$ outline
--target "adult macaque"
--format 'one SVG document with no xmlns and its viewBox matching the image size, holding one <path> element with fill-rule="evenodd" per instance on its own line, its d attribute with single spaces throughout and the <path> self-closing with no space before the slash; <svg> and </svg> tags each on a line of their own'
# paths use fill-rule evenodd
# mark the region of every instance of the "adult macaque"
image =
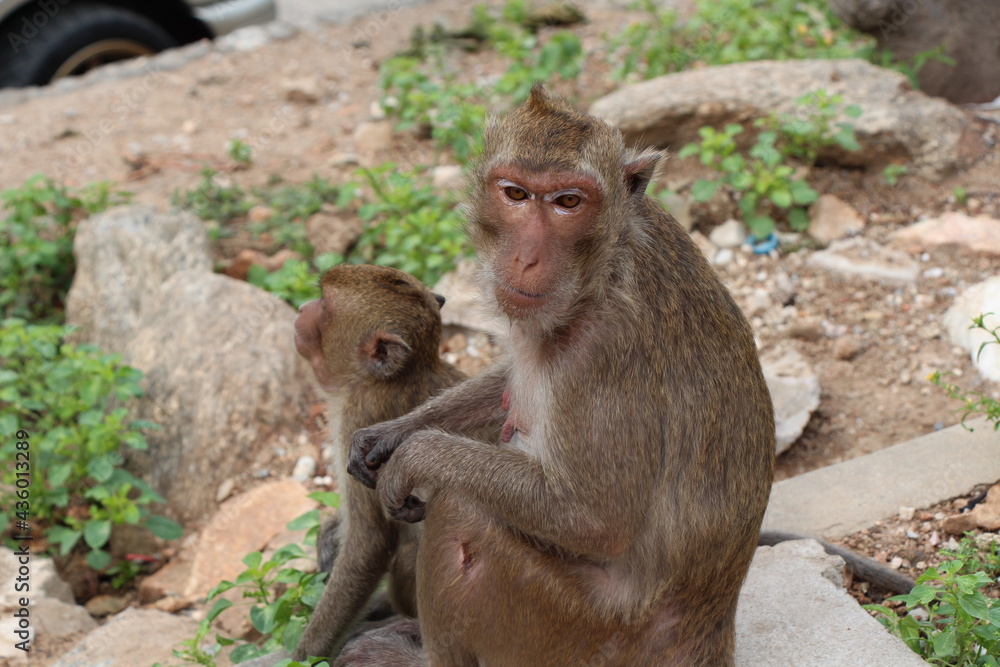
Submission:
<svg viewBox="0 0 1000 667">
<path fill-rule="evenodd" d="M 527 103 L 487 129 L 484 153 L 473 173 L 468 231 L 483 264 L 483 289 L 511 323 L 507 359 L 399 419 L 358 431 L 353 440 L 349 471 L 377 491 L 392 515 L 411 522 L 427 517 L 418 555 L 419 636 L 410 621 L 366 634 L 347 646 L 337 665 L 732 665 L 734 649 L 734 618 L 739 591 L 754 551 L 772 479 L 775 430 L 771 403 L 748 322 L 683 228 L 644 193 L 662 154 L 625 148 L 619 132 L 535 87 Z M 501 446 L 464 436 L 484 425 L 495 425 Z M 425 506 L 410 495 L 424 489 Z"/>
<path fill-rule="evenodd" d="M 376 494 L 348 476 L 345 469 L 352 434 L 359 428 L 405 414 L 428 398 L 466 377 L 438 356 L 441 337 L 440 307 L 444 301 L 408 274 L 386 267 L 341 265 L 328 270 L 321 279 L 322 298 L 302 305 L 294 325 L 297 351 L 312 364 L 317 381 L 327 395 L 341 499 L 341 517 L 330 519 L 322 528 L 318 545 L 321 569 L 330 569 L 328 584 L 300 643 L 300 655 L 331 655 L 346 638 L 385 572 L 390 572 L 388 594 L 394 611 L 411 616 L 416 614 L 414 570 L 418 530 L 388 518 Z"/>
</svg>

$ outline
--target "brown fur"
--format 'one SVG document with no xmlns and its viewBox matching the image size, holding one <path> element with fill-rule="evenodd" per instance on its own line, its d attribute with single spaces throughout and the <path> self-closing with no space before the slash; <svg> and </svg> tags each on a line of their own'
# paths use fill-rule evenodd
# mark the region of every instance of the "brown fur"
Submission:
<svg viewBox="0 0 1000 667">
<path fill-rule="evenodd" d="M 331 268 L 322 278 L 323 299 L 303 305 L 296 321 L 296 344 L 301 354 L 313 364 L 317 379 L 328 396 L 331 423 L 340 425 L 334 435 L 337 451 L 342 516 L 330 520 L 323 528 L 319 542 L 321 562 L 331 568 L 329 582 L 299 645 L 298 657 L 333 655 L 357 620 L 385 572 L 390 572 L 389 597 L 396 612 L 416 615 L 414 571 L 417 532 L 387 517 L 376 494 L 345 474 L 351 435 L 359 428 L 402 415 L 432 396 L 464 379 L 464 375 L 439 358 L 441 330 L 439 303 L 431 292 L 410 275 L 386 267 L 345 265 Z"/>
<path fill-rule="evenodd" d="M 772 479 L 774 440 L 772 407 L 748 323 L 684 229 L 643 193 L 661 155 L 625 149 L 619 132 L 535 88 L 528 103 L 488 129 L 483 157 L 474 174 L 469 231 L 484 266 L 484 289 L 511 320 L 509 354 L 500 364 L 435 398 L 403 418 L 357 432 L 352 447 L 349 471 L 368 485 L 375 484 L 390 513 L 407 520 L 427 519 L 418 554 L 418 603 L 423 640 L 423 662 L 432 665 L 732 665 L 737 596 L 753 554 Z M 503 423 L 501 447 L 464 436 L 470 428 Z M 369 652 L 358 665 L 409 665 L 387 649 Z M 414 487 L 432 491 L 425 509 L 407 500 Z M 579 206 L 556 205 L 567 190 L 582 200 Z"/>
</svg>

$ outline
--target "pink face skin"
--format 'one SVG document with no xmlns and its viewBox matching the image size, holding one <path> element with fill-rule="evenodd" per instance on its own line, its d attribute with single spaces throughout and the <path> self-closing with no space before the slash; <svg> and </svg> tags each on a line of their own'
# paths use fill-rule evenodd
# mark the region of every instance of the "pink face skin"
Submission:
<svg viewBox="0 0 1000 667">
<path fill-rule="evenodd" d="M 502 247 L 497 262 L 499 283 L 496 292 L 497 301 L 509 316 L 517 318 L 528 316 L 543 308 L 565 276 L 570 251 L 595 222 L 601 199 L 600 189 L 592 178 L 578 173 L 552 172 L 534 173 L 511 167 L 497 167 L 490 175 L 491 188 L 490 196 L 500 210 Z"/>
<path fill-rule="evenodd" d="M 321 333 L 326 309 L 324 299 L 316 299 L 301 305 L 297 316 L 294 322 L 294 340 L 297 352 L 312 365 L 317 380 L 324 389 L 332 389 L 333 382 L 327 371 L 323 354 Z"/>
</svg>

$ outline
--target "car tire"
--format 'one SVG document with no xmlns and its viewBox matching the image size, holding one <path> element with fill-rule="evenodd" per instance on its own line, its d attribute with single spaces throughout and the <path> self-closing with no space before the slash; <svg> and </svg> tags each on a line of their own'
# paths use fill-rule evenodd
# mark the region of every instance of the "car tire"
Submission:
<svg viewBox="0 0 1000 667">
<path fill-rule="evenodd" d="M 164 29 L 145 16 L 124 8 L 103 4 L 75 3 L 56 6 L 54 14 L 50 16 L 40 11 L 17 14 L 7 26 L 11 35 L 20 36 L 15 54 L 9 51 L 5 62 L 0 62 L 0 87 L 19 87 L 46 84 L 57 78 L 80 73 L 100 64 L 161 51 L 178 45 L 177 41 Z"/>
</svg>

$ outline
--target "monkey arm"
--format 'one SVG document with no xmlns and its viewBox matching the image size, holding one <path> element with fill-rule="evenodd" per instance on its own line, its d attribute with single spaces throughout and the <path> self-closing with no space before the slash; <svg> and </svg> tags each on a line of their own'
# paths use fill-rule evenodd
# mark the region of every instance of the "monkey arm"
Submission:
<svg viewBox="0 0 1000 667">
<path fill-rule="evenodd" d="M 502 407 L 502 395 L 506 384 L 509 368 L 508 363 L 500 362 L 482 373 L 451 388 L 402 417 L 359 430 L 353 436 L 349 459 L 348 472 L 369 488 L 375 488 L 379 468 L 388 461 L 398 447 L 412 434 L 421 429 L 434 428 L 449 432 L 465 434 L 495 423 L 497 435 L 506 415 Z"/>
<path fill-rule="evenodd" d="M 351 481 L 346 491 L 346 515 L 340 526 L 339 545 L 326 586 L 295 653 L 295 658 L 301 660 L 309 656 L 333 656 L 341 642 L 345 641 L 353 623 L 358 617 L 388 568 L 390 560 L 396 549 L 399 536 L 397 526 L 383 515 L 379 501 L 372 493 Z"/>
<path fill-rule="evenodd" d="M 604 561 L 621 554 L 635 539 L 636 525 L 632 518 L 642 515 L 630 507 L 620 507 L 614 513 L 602 500 L 607 492 L 589 485 L 585 489 L 571 482 L 569 476 L 547 475 L 541 460 L 518 449 L 493 446 L 435 430 L 417 432 L 407 440 L 380 474 L 378 482 L 379 495 L 391 514 L 402 520 L 417 521 L 423 518 L 423 505 L 414 508 L 410 494 L 416 487 L 426 487 L 459 493 L 486 514 L 522 533 L 559 547 L 573 554 Z M 631 497 L 642 498 L 644 484 L 640 474 L 629 483 L 635 492 Z"/>
</svg>

